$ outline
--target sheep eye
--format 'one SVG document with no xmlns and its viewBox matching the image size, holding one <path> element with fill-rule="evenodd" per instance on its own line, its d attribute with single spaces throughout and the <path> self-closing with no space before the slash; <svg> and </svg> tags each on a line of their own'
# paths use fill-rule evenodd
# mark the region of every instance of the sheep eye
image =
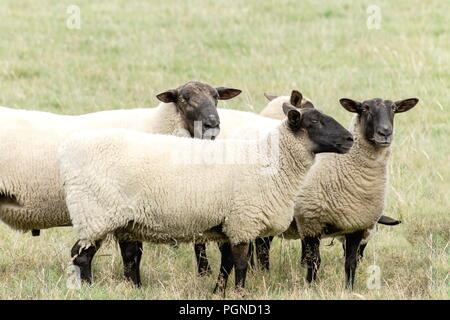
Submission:
<svg viewBox="0 0 450 320">
<path fill-rule="evenodd" d="M 315 119 L 310 121 L 314 124 L 316 124 L 320 121 Z"/>
</svg>

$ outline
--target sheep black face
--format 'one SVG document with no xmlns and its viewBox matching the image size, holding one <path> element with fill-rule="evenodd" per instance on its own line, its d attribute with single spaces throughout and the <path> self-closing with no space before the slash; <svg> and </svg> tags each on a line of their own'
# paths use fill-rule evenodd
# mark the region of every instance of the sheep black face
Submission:
<svg viewBox="0 0 450 320">
<path fill-rule="evenodd" d="M 352 134 L 334 119 L 313 108 L 298 109 L 287 103 L 283 103 L 283 110 L 288 119 L 288 124 L 291 130 L 295 132 L 303 129 L 307 131 L 309 137 L 314 144 L 313 152 L 316 153 L 330 152 L 343 154 L 348 152 L 351 148 L 353 144 L 353 138 Z"/>
<path fill-rule="evenodd" d="M 417 98 L 413 98 L 397 101 L 385 100 L 378 98 L 367 100 L 360 102 L 344 98 L 339 100 L 341 104 L 347 111 L 360 114 L 360 122 L 362 133 L 367 140 L 380 147 L 387 147 L 391 144 L 393 137 L 394 114 L 397 113 L 405 112 L 413 108 L 419 101 Z"/>
<path fill-rule="evenodd" d="M 218 100 L 225 100 L 230 99 L 240 94 L 242 90 L 222 87 L 214 88 L 207 84 L 195 81 L 190 81 L 185 84 L 177 88 L 158 94 L 157 97 L 160 101 L 167 103 L 174 103 L 181 116 L 185 123 L 185 127 L 190 133 L 192 137 L 215 139 L 218 135 L 220 131 L 220 120 L 217 111 L 217 104 Z"/>
</svg>

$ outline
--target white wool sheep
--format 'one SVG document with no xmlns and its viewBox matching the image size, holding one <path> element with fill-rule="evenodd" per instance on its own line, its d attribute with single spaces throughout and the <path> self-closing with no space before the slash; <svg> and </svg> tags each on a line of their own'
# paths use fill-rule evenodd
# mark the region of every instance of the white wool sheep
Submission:
<svg viewBox="0 0 450 320">
<path fill-rule="evenodd" d="M 312 108 L 313 104 L 309 98 L 303 97 L 301 93 L 295 90 L 293 90 L 290 96 L 273 96 L 265 94 L 265 95 L 269 102 L 266 106 L 260 113 L 260 115 L 268 118 L 280 120 L 284 118 L 284 114 L 283 114 L 281 106 L 285 103 L 289 103 L 294 106 L 298 108 Z"/>
<path fill-rule="evenodd" d="M 258 237 L 278 234 L 286 230 L 293 218 L 293 198 L 303 176 L 313 162 L 315 152 L 343 152 L 347 151 L 349 133 L 333 119 L 314 109 L 309 109 L 301 113 L 293 106 L 283 105 L 288 118 L 258 141 L 228 140 L 208 141 L 147 134 L 122 130 L 93 131 L 77 133 L 62 144 L 59 154 L 61 178 L 64 182 L 67 203 L 74 228 L 80 235 L 80 242 L 87 248 L 113 232 L 119 239 L 148 241 L 162 243 L 198 241 L 228 241 L 233 245 L 247 243 Z M 209 162 L 209 156 L 218 154 L 232 155 L 237 161 L 226 162 L 223 157 L 217 161 Z M 272 165 L 276 170 L 265 170 Z M 324 125 L 319 128 L 316 124 L 320 122 Z"/>
<path fill-rule="evenodd" d="M 157 108 L 149 109 L 116 110 L 99 112 L 78 116 L 66 116 L 43 112 L 10 109 L 0 106 L 0 135 L 2 142 L 0 146 L 0 219 L 12 228 L 24 231 L 32 229 L 41 229 L 59 226 L 70 225 L 70 219 L 65 205 L 63 190 L 59 182 L 59 178 L 57 162 L 57 149 L 60 143 L 72 133 L 88 129 L 125 128 L 149 132 L 157 132 L 170 134 L 174 132 L 189 134 L 184 128 L 183 122 L 177 112 L 174 104 L 161 103 Z"/>
<path fill-rule="evenodd" d="M 361 136 L 359 122 L 359 115 L 355 115 L 351 132 L 355 138 L 355 143 L 350 152 L 345 155 L 324 154 L 316 156 L 316 161 L 306 176 L 296 200 L 296 219 L 301 237 L 312 236 L 319 234 L 334 236 L 358 230 L 372 228 L 382 214 L 385 204 L 385 194 L 387 183 L 387 166 L 391 148 L 378 148 Z M 333 230 L 327 231 L 328 226 L 332 226 Z"/>
<path fill-rule="evenodd" d="M 239 94 L 240 90 L 221 87 L 216 89 L 204 83 L 191 81 L 175 89 L 159 94 L 159 99 L 168 101 L 155 108 L 104 111 L 77 116 L 66 116 L 43 112 L 11 109 L 0 106 L 0 167 L 0 220 L 15 229 L 23 231 L 71 225 L 71 221 L 65 204 L 63 188 L 60 183 L 57 161 L 57 149 L 60 143 L 72 133 L 84 130 L 95 129 L 122 128 L 150 133 L 171 134 L 190 137 L 193 133 L 189 130 L 190 122 L 203 119 L 208 128 L 218 125 L 217 113 L 214 99 L 229 99 Z M 188 112 L 192 106 L 186 107 L 188 98 L 191 105 L 196 104 L 195 112 Z M 182 102 L 173 103 L 177 95 L 183 95 Z"/>
<path fill-rule="evenodd" d="M 175 241 L 188 242 L 198 239 L 213 240 L 225 240 L 222 234 L 207 231 L 222 224 L 222 231 L 233 244 L 250 241 L 261 235 L 278 234 L 287 228 L 293 217 L 293 197 L 292 186 L 299 185 L 299 179 L 313 162 L 311 144 L 305 134 L 295 138 L 283 124 L 264 138 L 264 142 L 275 141 L 280 135 L 280 168 L 276 173 L 262 174 L 263 167 L 268 166 L 267 155 L 259 151 L 255 142 L 242 140 L 226 140 L 208 141 L 159 135 L 150 135 L 125 130 L 85 131 L 72 136 L 60 147 L 60 166 L 67 196 L 66 200 L 75 230 L 79 232 L 81 239 L 90 242 L 104 238 L 108 233 L 123 229 L 139 240 L 166 243 Z M 213 161 L 209 164 L 210 157 L 226 152 L 234 157 L 229 163 Z M 287 190 L 279 190 L 278 185 L 287 186 Z M 256 161 L 245 163 L 252 155 Z"/>
<path fill-rule="evenodd" d="M 260 246 L 257 249 L 258 258 L 261 264 L 264 269 L 269 269 L 269 252 L 271 239 L 264 239 L 261 241 L 257 242 L 256 246 Z M 267 96 L 270 102 L 263 111 L 264 113 L 277 118 L 275 111 L 281 102 L 289 98 L 287 97 L 277 97 Z M 364 231 L 359 252 L 361 258 L 365 247 L 365 246 L 373 235 L 376 229 L 376 223 L 371 224 L 371 226 Z M 297 229 L 296 223 L 293 223 L 281 236 L 286 239 L 299 239 L 301 236 Z M 378 223 L 389 225 L 395 225 L 401 222 L 385 216 L 382 216 Z M 323 158 L 325 163 L 331 159 L 339 159 L 342 157 L 338 155 L 328 155 L 324 154 L 318 156 L 316 162 L 320 162 Z M 340 168 L 336 165 L 335 167 L 339 168 L 337 172 L 345 172 L 342 174 L 348 176 L 346 167 Z M 320 198 L 324 202 L 323 196 L 316 196 L 315 197 L 316 202 Z M 372 208 L 379 213 L 378 218 L 381 216 L 381 211 L 377 208 Z M 346 155 L 347 158 L 356 151 L 356 147 L 351 153 Z M 346 240 L 341 236 L 336 237 L 343 242 Z M 303 186 L 298 194 L 303 195 Z M 330 180 L 333 179 L 333 176 L 326 177 Z M 290 99 L 294 99 L 294 91 Z M 309 187 L 313 186 L 311 182 L 308 186 Z M 319 164 L 315 165 L 312 167 L 320 166 Z M 308 100 L 303 104 L 307 104 L 309 100 Z M 372 201 L 376 201 L 373 197 Z"/>
<path fill-rule="evenodd" d="M 58 145 L 73 132 L 92 129 L 122 128 L 150 133 L 173 134 L 190 137 L 190 133 L 185 128 L 184 122 L 173 103 L 161 103 L 157 108 L 103 111 L 79 116 L 66 116 L 43 112 L 13 109 L 0 107 L 0 137 L 4 137 L 0 146 L 0 219 L 12 228 L 23 231 L 34 229 L 42 229 L 70 225 L 70 219 L 65 205 L 63 191 L 59 181 L 59 177 L 56 157 Z M 257 120 L 272 126 L 271 120 L 246 112 L 224 109 L 217 109 L 223 122 L 221 131 L 225 137 L 237 136 L 235 121 L 245 129 L 246 125 L 240 121 L 251 123 Z M 255 139 L 259 133 L 254 133 L 249 130 L 259 126 L 249 126 L 248 133 Z"/>
<path fill-rule="evenodd" d="M 313 165 L 302 183 L 295 201 L 295 219 L 299 235 L 302 239 L 305 249 L 302 260 L 308 267 L 307 281 L 315 280 L 317 270 L 320 264 L 319 245 L 321 237 L 338 236 L 345 235 L 345 254 L 346 260 L 345 267 L 348 289 L 353 287 L 355 273 L 361 241 L 366 244 L 377 222 L 382 215 L 385 205 L 388 170 L 388 162 L 391 151 L 391 145 L 393 134 L 393 121 L 394 113 L 405 112 L 416 105 L 418 99 L 408 99 L 395 102 L 389 100 L 375 99 L 367 100 L 362 103 L 347 99 L 341 99 L 341 104 L 349 111 L 357 113 L 352 120 L 351 130 L 356 141 L 350 152 L 344 155 L 326 154 L 318 155 Z"/>
</svg>

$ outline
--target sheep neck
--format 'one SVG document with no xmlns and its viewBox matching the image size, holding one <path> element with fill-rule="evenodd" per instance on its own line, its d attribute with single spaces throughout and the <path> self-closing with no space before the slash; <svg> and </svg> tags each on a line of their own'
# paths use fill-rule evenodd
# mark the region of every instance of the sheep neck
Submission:
<svg viewBox="0 0 450 320">
<path fill-rule="evenodd" d="M 292 202 L 296 192 L 299 187 L 302 180 L 306 173 L 314 162 L 314 155 L 311 151 L 311 142 L 307 137 L 306 132 L 300 131 L 294 134 L 288 127 L 286 121 L 283 121 L 279 128 L 270 134 L 279 134 L 279 142 L 278 169 L 275 174 L 271 175 L 272 182 L 279 186 L 279 190 L 282 190 L 281 197 L 285 202 Z"/>
<path fill-rule="evenodd" d="M 151 120 L 154 125 L 154 131 L 151 133 L 156 133 L 170 135 L 184 135 L 187 129 L 183 120 L 174 103 L 160 103 L 155 109 L 155 117 Z"/>
<path fill-rule="evenodd" d="M 364 136 L 361 130 L 359 115 L 355 115 L 351 124 L 351 129 L 355 142 L 347 157 L 352 158 L 355 165 L 364 170 L 370 169 L 373 173 L 378 175 L 383 174 L 387 174 L 387 165 L 391 152 L 391 146 L 381 148 L 368 141 Z"/>
<path fill-rule="evenodd" d="M 332 155 L 336 164 L 337 174 L 339 178 L 346 187 L 356 198 L 377 199 L 382 196 L 386 191 L 388 171 L 388 162 L 391 150 L 391 147 L 379 148 L 363 137 L 359 123 L 359 116 L 355 116 L 352 121 L 351 130 L 354 136 L 355 142 L 351 150 L 347 154 L 341 155 L 336 154 Z M 353 173 L 350 175 L 346 173 L 351 172 Z M 361 220 L 359 223 L 364 224 Z"/>
</svg>

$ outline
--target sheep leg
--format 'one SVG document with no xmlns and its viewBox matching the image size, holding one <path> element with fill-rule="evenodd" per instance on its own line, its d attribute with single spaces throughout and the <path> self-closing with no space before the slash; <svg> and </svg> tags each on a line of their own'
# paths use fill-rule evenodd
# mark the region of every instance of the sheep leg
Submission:
<svg viewBox="0 0 450 320">
<path fill-rule="evenodd" d="M 194 249 L 197 263 L 198 275 L 201 276 L 206 276 L 211 274 L 212 272 L 211 268 L 209 264 L 206 252 L 206 244 L 202 244 L 198 243 L 199 244 L 194 244 Z"/>
<path fill-rule="evenodd" d="M 304 240 L 302 238 L 301 243 L 301 250 L 302 248 L 301 255 L 301 266 L 306 267 L 306 245 Z"/>
<path fill-rule="evenodd" d="M 255 267 L 255 263 L 254 252 L 255 246 L 252 241 L 249 245 L 248 256 L 248 261 L 251 268 L 253 268 Z"/>
<path fill-rule="evenodd" d="M 363 244 L 360 244 L 359 248 L 358 249 L 358 262 L 359 262 L 363 259 L 364 255 L 364 251 L 367 245 L 367 243 Z M 342 242 L 342 247 L 344 252 L 344 256 L 345 258 L 345 253 L 346 249 L 345 245 L 345 241 Z"/>
<path fill-rule="evenodd" d="M 140 268 L 140 263 L 143 250 L 142 242 L 138 241 L 119 241 L 120 248 L 123 262 L 124 266 L 124 275 L 127 280 L 132 282 L 137 288 L 141 287 Z"/>
<path fill-rule="evenodd" d="M 213 293 L 216 293 L 217 291 L 221 291 L 225 292 L 226 287 L 229 275 L 233 268 L 233 262 L 230 243 L 226 242 L 224 243 L 218 243 L 219 249 L 221 253 L 221 264 L 218 279 L 215 287 Z"/>
<path fill-rule="evenodd" d="M 305 237 L 302 242 L 304 244 L 303 249 L 304 247 L 302 254 L 303 258 L 302 259 L 306 265 L 307 269 L 306 281 L 310 284 L 316 279 L 318 270 L 320 266 L 321 261 L 319 248 L 320 246 L 320 237 Z"/>
<path fill-rule="evenodd" d="M 345 257 L 345 262 L 346 284 L 346 289 L 352 290 L 353 288 L 355 275 L 358 259 L 358 250 L 362 239 L 364 234 L 364 229 L 350 234 L 346 234 Z"/>
<path fill-rule="evenodd" d="M 235 289 L 239 290 L 245 288 L 245 283 L 248 266 L 248 259 L 249 243 L 242 243 L 235 245 L 231 245 L 231 254 L 233 262 L 235 269 Z"/>
<path fill-rule="evenodd" d="M 86 282 L 90 284 L 92 283 L 92 273 L 91 266 L 92 260 L 95 254 L 101 246 L 102 240 L 97 240 L 94 245 L 92 245 L 87 248 L 80 245 L 80 240 L 78 240 L 72 248 L 71 251 L 71 255 L 74 265 L 80 269 L 80 276 L 81 280 Z"/>
<path fill-rule="evenodd" d="M 270 267 L 270 251 L 271 243 L 273 239 L 273 237 L 267 237 L 263 238 L 257 238 L 255 242 L 256 250 L 257 257 L 262 269 L 268 271 Z"/>
<path fill-rule="evenodd" d="M 358 262 L 362 260 L 364 251 L 367 245 L 367 243 L 363 244 L 360 244 L 359 248 L 358 249 Z"/>
</svg>

